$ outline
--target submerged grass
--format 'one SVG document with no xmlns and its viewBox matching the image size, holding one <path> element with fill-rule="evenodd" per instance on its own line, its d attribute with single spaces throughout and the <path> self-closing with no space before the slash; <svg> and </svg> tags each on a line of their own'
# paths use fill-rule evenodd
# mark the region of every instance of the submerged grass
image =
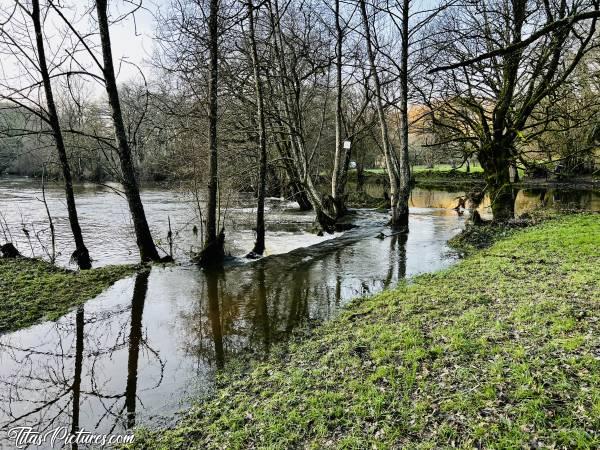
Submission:
<svg viewBox="0 0 600 450">
<path fill-rule="evenodd" d="M 136 445 L 140 448 L 420 448 L 600 448 L 600 215 L 583 214 L 561 217 L 515 233 L 442 272 L 419 276 L 391 291 L 355 301 L 340 317 L 318 328 L 311 338 L 292 344 L 288 356 L 257 364 L 248 375 L 227 376 L 215 397 L 195 407 L 175 429 L 160 431 L 139 430 Z"/>
<path fill-rule="evenodd" d="M 70 271 L 40 260 L 27 258 L 9 259 L 0 258 L 0 334 L 29 326 L 43 319 L 48 320 L 54 320 L 65 314 L 74 306 L 80 304 L 97 295 L 119 279 L 135 272 L 135 267 L 130 265 L 105 267 L 79 272 Z"/>
</svg>

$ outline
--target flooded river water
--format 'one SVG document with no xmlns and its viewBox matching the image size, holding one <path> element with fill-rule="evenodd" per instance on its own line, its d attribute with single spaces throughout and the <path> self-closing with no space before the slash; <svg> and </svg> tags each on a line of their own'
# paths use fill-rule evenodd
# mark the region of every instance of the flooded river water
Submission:
<svg viewBox="0 0 600 450">
<path fill-rule="evenodd" d="M 215 372 L 240 357 L 263 358 L 275 344 L 285 340 L 299 325 L 331 319 L 352 298 L 378 292 L 406 277 L 447 267 L 456 260 L 445 243 L 463 228 L 465 219 L 452 210 L 459 192 L 413 190 L 410 229 L 408 236 L 377 237 L 386 230 L 387 215 L 371 210 L 356 211 L 352 219 L 359 227 L 331 237 L 318 237 L 308 232 L 314 217 L 309 213 L 298 213 L 289 202 L 269 200 L 267 245 L 269 256 L 258 261 L 229 265 L 221 273 L 207 274 L 191 264 L 157 267 L 120 281 L 99 296 L 54 322 L 47 322 L 0 337 L 0 432 L 17 426 L 32 426 L 41 431 L 59 426 L 114 433 L 141 424 L 169 424 L 189 400 L 212 390 Z M 83 186 L 78 188 L 78 206 L 85 238 L 96 265 L 138 261 L 125 204 L 110 188 Z M 161 189 L 146 189 L 142 195 L 155 237 L 166 236 L 169 218 L 176 235 L 176 258 L 185 263 L 189 251 L 200 244 L 192 229 L 196 221 L 191 203 L 183 194 Z M 38 233 L 47 225 L 36 182 L 21 180 L 0 181 L 0 209 L 4 226 L 17 236 L 21 226 Z M 226 225 L 230 254 L 241 255 L 251 249 L 253 241 L 251 199 L 241 197 L 232 202 Z M 56 223 L 61 264 L 67 265 L 71 247 L 61 190 L 54 187 L 47 192 L 49 207 Z M 43 256 L 44 237 L 37 243 L 13 235 L 22 252 Z M 597 192 L 576 201 L 591 205 L 588 209 L 600 209 Z M 540 194 L 522 193 L 522 198 L 533 204 Z M 7 435 L 0 433 L 0 446 Z"/>
</svg>

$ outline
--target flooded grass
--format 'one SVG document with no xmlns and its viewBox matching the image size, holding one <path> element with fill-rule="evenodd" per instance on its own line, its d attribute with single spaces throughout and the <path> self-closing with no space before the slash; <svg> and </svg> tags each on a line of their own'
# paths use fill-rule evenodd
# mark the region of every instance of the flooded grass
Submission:
<svg viewBox="0 0 600 450">
<path fill-rule="evenodd" d="M 15 259 L 0 259 L 0 334 L 26 327 L 34 324 L 42 320 L 54 320 L 65 314 L 74 306 L 81 304 L 98 295 L 116 281 L 135 272 L 135 267 L 131 265 L 110 266 L 79 272 L 75 272 L 64 269 L 38 259 L 21 258 Z"/>
<path fill-rule="evenodd" d="M 141 448 L 379 448 L 597 448 L 600 444 L 600 264 L 600 215 L 582 214 L 557 218 L 531 228 L 521 230 L 441 272 L 419 276 L 393 290 L 355 301 L 341 316 L 315 330 L 312 336 L 293 345 L 287 357 L 256 364 L 249 375 L 226 376 L 216 396 L 194 408 L 177 429 L 150 433 L 141 429 L 136 443 Z"/>
</svg>

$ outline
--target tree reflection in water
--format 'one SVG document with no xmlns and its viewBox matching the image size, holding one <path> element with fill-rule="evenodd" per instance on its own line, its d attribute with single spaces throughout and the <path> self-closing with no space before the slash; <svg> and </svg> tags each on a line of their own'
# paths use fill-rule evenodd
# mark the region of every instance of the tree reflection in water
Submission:
<svg viewBox="0 0 600 450">
<path fill-rule="evenodd" d="M 1 360 L 3 365 L 12 365 L 16 369 L 0 379 L 0 399 L 2 418 L 0 429 L 5 432 L 16 426 L 32 426 L 35 430 L 43 432 L 59 426 L 67 426 L 73 433 L 83 427 L 87 430 L 99 428 L 112 432 L 116 429 L 131 428 L 135 423 L 135 409 L 137 392 L 137 370 L 140 350 L 155 360 L 160 369 L 160 374 L 154 385 L 144 389 L 152 389 L 161 383 L 164 364 L 157 352 L 148 345 L 142 331 L 142 316 L 150 271 L 143 271 L 136 276 L 131 303 L 128 307 L 86 316 L 84 306 L 79 306 L 75 312 L 66 316 L 55 323 L 39 325 L 48 327 L 42 341 L 31 342 L 27 345 L 17 345 L 19 333 L 0 341 Z M 113 377 L 114 373 L 105 373 L 103 369 L 106 360 L 128 358 L 125 390 L 117 387 L 123 384 L 123 376 Z M 97 413 L 90 427 L 89 419 L 82 425 L 82 410 L 88 417 L 91 409 Z"/>
<path fill-rule="evenodd" d="M 218 370 L 224 368 L 227 359 L 236 359 L 241 353 L 250 354 L 255 358 L 264 358 L 269 354 L 272 344 L 286 339 L 299 325 L 317 323 L 332 316 L 349 298 L 365 295 L 392 285 L 405 277 L 407 268 L 407 234 L 392 235 L 380 243 L 385 246 L 388 259 L 382 262 L 387 269 L 381 278 L 368 280 L 352 279 L 351 274 L 344 272 L 345 248 L 331 252 L 324 258 L 302 258 L 286 269 L 281 271 L 281 260 L 276 258 L 257 261 L 249 265 L 218 272 L 204 272 L 196 293 L 197 303 L 192 311 L 180 313 L 180 318 L 185 324 L 185 350 L 198 359 L 197 367 L 208 365 Z"/>
<path fill-rule="evenodd" d="M 75 321 L 76 323 L 76 333 L 74 374 L 72 390 L 72 418 L 71 431 L 73 434 L 80 430 L 80 413 L 81 380 L 83 365 L 84 337 L 84 308 L 82 304 L 77 309 Z M 72 448 L 73 450 L 77 449 L 77 444 L 73 443 Z"/>
<path fill-rule="evenodd" d="M 126 420 L 126 428 L 133 428 L 135 425 L 135 415 L 137 399 L 137 388 L 138 368 L 140 345 L 143 339 L 142 332 L 142 320 L 144 307 L 148 286 L 148 281 L 150 270 L 140 272 L 136 277 L 132 300 L 131 321 L 129 337 L 128 368 L 125 394 Z"/>
<path fill-rule="evenodd" d="M 407 233 L 393 234 L 389 239 L 390 243 L 389 262 L 389 268 L 387 276 L 384 282 L 384 289 L 390 288 L 393 280 L 395 271 L 397 281 L 405 278 L 406 274 L 406 265 L 407 261 L 406 248 L 408 237 Z"/>
<path fill-rule="evenodd" d="M 205 276 L 207 285 L 208 307 L 208 314 L 211 326 L 212 337 L 214 346 L 215 363 L 219 369 L 223 369 L 225 358 L 224 353 L 222 319 L 220 310 L 219 293 L 219 272 L 208 272 Z"/>
<path fill-rule="evenodd" d="M 405 276 L 447 266 L 453 259 L 442 257 L 447 239 L 456 233 L 458 218 L 445 215 L 434 216 L 414 214 L 410 234 L 376 239 L 383 228 L 385 217 L 377 225 L 369 225 L 373 219 L 367 215 L 363 226 L 313 248 L 306 248 L 209 273 L 193 267 L 157 267 L 117 284 L 103 295 L 54 323 L 47 323 L 0 338 L 0 427 L 5 430 L 15 425 L 31 425 L 41 430 L 59 425 L 105 432 L 121 431 L 140 424 L 167 424 L 186 400 L 211 391 L 214 386 L 214 374 L 236 359 L 265 358 L 273 351 L 273 345 L 284 340 L 302 324 L 312 325 L 334 317 L 350 299 L 381 291 L 385 287 L 392 287 Z"/>
</svg>

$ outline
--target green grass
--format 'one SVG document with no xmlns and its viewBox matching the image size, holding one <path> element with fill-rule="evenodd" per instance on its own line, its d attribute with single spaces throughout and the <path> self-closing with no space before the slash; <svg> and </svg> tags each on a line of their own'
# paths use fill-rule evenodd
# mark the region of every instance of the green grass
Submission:
<svg viewBox="0 0 600 450">
<path fill-rule="evenodd" d="M 87 271 L 75 272 L 69 271 L 40 260 L 23 258 L 15 259 L 6 259 L 0 258 L 0 334 L 29 326 L 43 320 L 55 320 L 66 313 L 74 306 L 96 296 L 116 281 L 135 272 L 135 266 L 109 266 Z"/>
<path fill-rule="evenodd" d="M 356 300 L 340 317 L 316 329 L 311 337 L 290 345 L 288 357 L 275 356 L 268 362 L 257 363 L 248 374 L 225 375 L 214 397 L 198 404 L 175 429 L 158 431 L 138 430 L 137 447 L 171 449 L 183 448 L 389 448 L 432 449 L 456 447 L 502 449 L 535 448 L 600 448 L 600 226 L 600 215 L 584 214 L 557 218 L 531 228 L 519 230 L 445 271 L 417 277 L 393 290 L 375 296 Z"/>
<path fill-rule="evenodd" d="M 431 169 L 424 166 L 412 166 L 412 175 L 417 185 L 427 187 L 437 187 L 445 185 L 451 185 L 469 188 L 474 184 L 478 184 L 483 182 L 483 169 L 479 166 L 472 166 L 470 173 L 466 173 L 466 167 L 462 167 L 454 169 L 449 165 L 437 165 Z M 371 180 L 375 179 L 382 180 L 386 173 L 385 169 L 365 169 L 365 176 Z M 349 179 L 354 180 L 356 176 L 356 170 L 349 170 Z"/>
<path fill-rule="evenodd" d="M 430 169 L 424 165 L 417 165 L 411 166 L 412 173 L 416 174 L 424 172 L 449 172 L 453 171 L 457 172 L 466 173 L 466 165 L 455 169 L 454 170 L 450 164 L 439 164 Z M 384 174 L 386 169 L 380 168 L 374 168 L 372 169 L 365 169 L 365 172 L 375 174 Z M 471 165 L 470 169 L 471 173 L 483 173 L 483 168 L 480 166 Z"/>
<path fill-rule="evenodd" d="M 459 172 L 466 173 L 466 164 L 454 170 L 450 164 L 438 164 L 431 168 L 427 168 L 427 166 L 422 165 L 418 165 L 412 166 L 412 171 L 415 175 L 421 172 L 446 172 L 455 171 Z M 483 167 L 476 165 L 471 165 L 470 170 L 471 173 L 483 173 Z"/>
</svg>

